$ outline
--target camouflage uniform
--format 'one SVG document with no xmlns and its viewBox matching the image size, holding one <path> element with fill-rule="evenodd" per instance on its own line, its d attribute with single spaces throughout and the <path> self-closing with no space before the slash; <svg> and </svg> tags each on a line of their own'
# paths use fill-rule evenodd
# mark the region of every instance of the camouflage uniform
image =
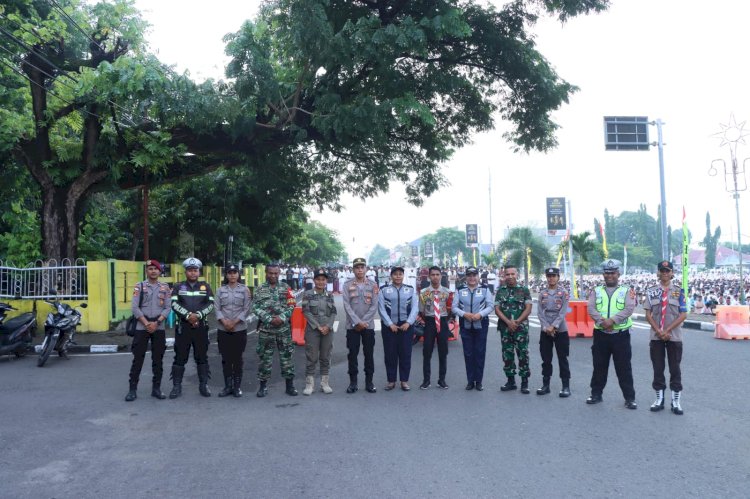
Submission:
<svg viewBox="0 0 750 499">
<path fill-rule="evenodd" d="M 504 363 L 504 373 L 509 378 L 515 376 L 516 372 L 514 349 L 518 357 L 518 372 L 522 378 L 528 378 L 530 374 L 528 353 L 529 331 L 528 319 L 520 324 L 515 332 L 511 332 L 503 321 L 498 319 L 498 330 L 501 334 L 502 348 L 502 356 Z M 508 319 L 518 319 L 527 305 L 532 303 L 530 292 L 527 287 L 518 285 L 514 287 L 503 285 L 498 290 L 495 297 L 495 304 Z"/>
<path fill-rule="evenodd" d="M 275 287 L 266 282 L 261 285 L 254 294 L 253 313 L 259 318 L 258 339 L 256 350 L 259 356 L 258 378 L 261 382 L 270 380 L 274 346 L 279 352 L 280 364 L 282 376 L 287 379 L 294 379 L 294 363 L 293 358 L 294 346 L 292 342 L 290 319 L 296 304 L 291 288 L 286 284 L 280 281 Z M 284 322 L 278 327 L 271 326 L 271 322 L 276 315 Z"/>
</svg>

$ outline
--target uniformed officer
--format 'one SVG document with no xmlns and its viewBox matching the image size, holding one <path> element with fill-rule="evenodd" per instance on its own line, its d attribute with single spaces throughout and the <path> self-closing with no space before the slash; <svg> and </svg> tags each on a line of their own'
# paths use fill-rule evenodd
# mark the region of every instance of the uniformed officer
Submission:
<svg viewBox="0 0 750 499">
<path fill-rule="evenodd" d="M 570 342 L 565 317 L 567 313 L 569 298 L 569 292 L 559 284 L 560 273 L 559 268 L 550 267 L 545 270 L 547 287 L 540 292 L 538 299 L 538 316 L 541 328 L 539 345 L 542 362 L 542 370 L 543 380 L 542 387 L 536 390 L 538 395 L 550 394 L 550 381 L 553 371 L 552 363 L 553 353 L 553 346 L 557 353 L 559 372 L 562 383 L 562 389 L 559 393 L 560 398 L 570 397 L 569 383 L 570 375 L 568 360 Z"/>
<path fill-rule="evenodd" d="M 192 346 L 199 379 L 199 389 L 201 396 L 210 397 L 211 393 L 207 386 L 210 375 L 207 355 L 208 343 L 208 325 L 207 318 L 214 308 L 214 297 L 210 286 L 207 282 L 198 280 L 203 263 L 198 259 L 191 257 L 183 262 L 186 276 L 186 280 L 175 285 L 172 292 L 171 301 L 171 307 L 179 320 L 176 331 L 174 348 L 175 354 L 172 370 L 173 388 L 169 396 L 172 399 L 178 398 L 182 392 L 181 385 L 186 363 Z"/>
<path fill-rule="evenodd" d="M 132 344 L 133 361 L 130 372 L 129 385 L 129 391 L 125 398 L 126 402 L 137 399 L 137 387 L 149 341 L 151 342 L 152 369 L 152 396 L 158 399 L 166 399 L 160 388 L 163 371 L 163 357 L 166 349 L 165 326 L 164 322 L 170 311 L 170 292 L 168 284 L 157 281 L 162 271 L 162 266 L 157 260 L 151 259 L 146 264 L 147 280 L 138 283 L 135 287 L 131 303 L 131 310 L 137 322 Z"/>
<path fill-rule="evenodd" d="M 431 359 L 435 343 L 437 340 L 439 363 L 438 386 L 443 389 L 448 389 L 445 379 L 447 368 L 448 340 L 450 333 L 448 322 L 448 317 L 451 312 L 453 294 L 448 288 L 441 285 L 442 274 L 440 267 L 434 266 L 429 269 L 429 285 L 420 291 L 419 310 L 420 314 L 425 323 L 423 350 L 423 382 L 419 389 L 429 389 L 431 382 Z"/>
<path fill-rule="evenodd" d="M 489 315 L 493 309 L 493 300 L 488 288 L 478 285 L 478 269 L 472 266 L 467 268 L 465 274 L 466 283 L 458 288 L 454 295 L 452 306 L 452 313 L 459 317 L 459 324 L 467 375 L 467 381 L 466 390 L 483 390 L 483 375 L 485 360 L 487 335 L 489 323 Z"/>
<path fill-rule="evenodd" d="M 348 371 L 350 379 L 350 384 L 347 389 L 347 393 L 355 393 L 358 389 L 357 383 L 358 369 L 358 355 L 361 342 L 364 355 L 364 370 L 366 378 L 366 392 L 375 393 L 376 389 L 373 383 L 374 365 L 374 359 L 373 355 L 375 342 L 374 329 L 374 318 L 378 308 L 378 301 L 379 287 L 375 282 L 366 278 L 366 262 L 364 258 L 355 258 L 353 262 L 354 278 L 345 282 L 343 288 L 343 303 L 347 318 L 347 325 Z"/>
<path fill-rule="evenodd" d="M 650 335 L 650 354 L 654 373 L 652 386 L 656 393 L 656 399 L 649 409 L 654 412 L 664 409 L 664 394 L 666 386 L 664 373 L 665 365 L 665 354 L 668 362 L 670 375 L 670 382 L 669 386 L 672 394 L 671 411 L 679 416 L 683 414 L 680 402 L 682 388 L 681 375 L 681 362 L 683 346 L 681 325 L 687 317 L 687 308 L 684 290 L 672 280 L 674 276 L 672 262 L 664 260 L 657 265 L 659 284 L 647 290 L 644 306 L 646 319 L 651 326 Z"/>
<path fill-rule="evenodd" d="M 416 291 L 412 285 L 404 284 L 404 267 L 396 266 L 391 269 L 391 283 L 381 288 L 378 300 L 379 310 L 382 326 L 381 330 L 387 379 L 385 390 L 389 391 L 395 388 L 397 375 L 400 381 L 401 389 L 408 392 L 410 388 L 408 383 L 410 374 L 412 343 L 414 332 L 413 326 L 419 311 L 418 299 Z"/>
<path fill-rule="evenodd" d="M 222 357 L 222 364 L 225 386 L 218 396 L 225 397 L 231 394 L 235 397 L 242 396 L 241 384 L 243 375 L 243 356 L 247 342 L 247 327 L 246 319 L 249 314 L 251 304 L 250 293 L 246 285 L 239 282 L 239 266 L 230 263 L 225 269 L 226 283 L 220 287 L 217 293 L 215 304 L 216 317 L 218 321 L 217 336 L 218 347 Z"/>
<path fill-rule="evenodd" d="M 515 266 L 506 266 L 504 272 L 504 283 L 498 290 L 495 296 L 495 311 L 498 317 L 498 331 L 501 335 L 502 347 L 502 355 L 504 363 L 504 372 L 507 377 L 507 383 L 501 387 L 501 391 L 516 390 L 515 376 L 516 372 L 515 358 L 516 354 L 518 358 L 518 372 L 521 377 L 521 393 L 529 394 L 528 379 L 530 375 L 528 350 L 529 332 L 528 318 L 532 309 L 532 299 L 528 288 L 517 283 L 518 271 Z"/>
<path fill-rule="evenodd" d="M 615 369 L 625 401 L 625 407 L 629 409 L 637 409 L 632 373 L 631 358 L 630 328 L 632 324 L 632 315 L 635 305 L 635 293 L 627 286 L 619 286 L 619 261 L 610 259 L 602 264 L 605 285 L 597 287 L 590 292 L 588 300 L 588 312 L 595 324 L 592 349 L 593 371 L 591 382 L 591 396 L 586 400 L 587 404 L 596 404 L 602 402 L 602 393 L 607 381 L 610 357 L 614 360 Z"/>
<path fill-rule="evenodd" d="M 314 390 L 314 378 L 316 366 L 320 362 L 321 384 L 321 391 L 327 394 L 334 392 L 329 383 L 330 357 L 333 345 L 334 325 L 337 313 L 332 292 L 327 290 L 328 274 L 325 269 L 321 268 L 314 271 L 314 289 L 304 292 L 301 303 L 301 308 L 306 321 L 305 335 L 306 371 L 306 385 L 302 395 L 311 395 Z"/>
<path fill-rule="evenodd" d="M 278 350 L 279 354 L 281 374 L 286 382 L 286 394 L 292 396 L 299 395 L 293 384 L 295 374 L 293 357 L 294 347 L 292 341 L 290 320 L 296 303 L 291 287 L 284 283 L 279 281 L 280 268 L 278 264 L 273 263 L 266 265 L 266 282 L 259 287 L 254 296 L 253 311 L 259 319 L 258 334 L 258 340 L 256 351 L 259 356 L 258 376 L 259 382 L 258 397 L 264 397 L 268 394 L 267 383 L 270 378 L 273 358 L 274 348 Z"/>
</svg>

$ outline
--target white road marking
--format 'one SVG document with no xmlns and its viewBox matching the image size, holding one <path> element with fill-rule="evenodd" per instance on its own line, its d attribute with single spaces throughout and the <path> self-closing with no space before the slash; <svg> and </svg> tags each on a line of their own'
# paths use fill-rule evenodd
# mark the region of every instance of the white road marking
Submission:
<svg viewBox="0 0 750 499">
<path fill-rule="evenodd" d="M 333 330 L 334 332 L 338 330 L 339 325 L 339 321 L 335 321 L 333 325 Z"/>
</svg>

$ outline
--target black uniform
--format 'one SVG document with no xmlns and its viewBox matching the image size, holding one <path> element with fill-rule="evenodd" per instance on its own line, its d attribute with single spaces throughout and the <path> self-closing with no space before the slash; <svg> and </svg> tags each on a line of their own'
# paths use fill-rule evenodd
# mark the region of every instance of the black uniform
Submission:
<svg viewBox="0 0 750 499">
<path fill-rule="evenodd" d="M 204 281 L 197 281 L 193 284 L 184 281 L 175 285 L 172 294 L 172 308 L 179 320 L 176 331 L 174 348 L 175 354 L 173 366 L 173 378 L 175 373 L 174 368 L 177 367 L 184 370 L 192 345 L 194 358 L 197 365 L 200 377 L 203 372 L 208 373 L 208 361 L 207 357 L 208 339 L 208 329 L 207 316 L 214 310 L 214 297 L 209 284 Z M 198 325 L 194 327 L 186 320 L 191 313 L 195 313 L 199 319 Z"/>
</svg>

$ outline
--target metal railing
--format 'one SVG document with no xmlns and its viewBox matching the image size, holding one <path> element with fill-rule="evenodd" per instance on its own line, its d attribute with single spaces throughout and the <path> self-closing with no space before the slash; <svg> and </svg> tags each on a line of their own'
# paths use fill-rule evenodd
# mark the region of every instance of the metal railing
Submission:
<svg viewBox="0 0 750 499">
<path fill-rule="evenodd" d="M 56 260 L 38 261 L 28 265 L 24 268 L 15 267 L 11 262 L 0 262 L 0 298 L 22 299 L 31 298 L 47 299 L 54 297 L 61 299 L 88 299 L 87 270 L 85 262 L 81 259 L 72 260 L 64 259 L 58 264 Z"/>
</svg>

